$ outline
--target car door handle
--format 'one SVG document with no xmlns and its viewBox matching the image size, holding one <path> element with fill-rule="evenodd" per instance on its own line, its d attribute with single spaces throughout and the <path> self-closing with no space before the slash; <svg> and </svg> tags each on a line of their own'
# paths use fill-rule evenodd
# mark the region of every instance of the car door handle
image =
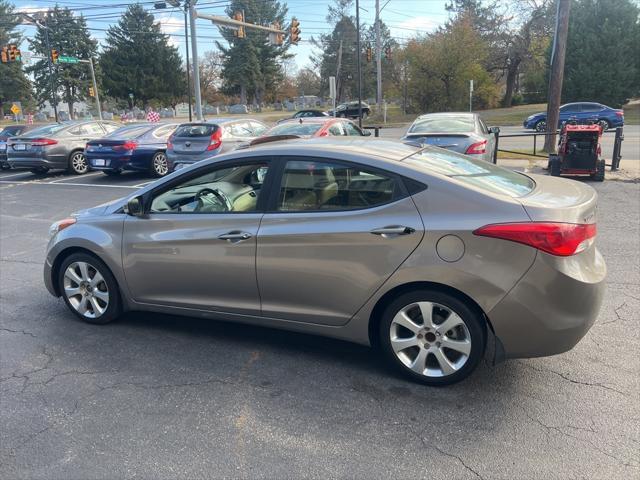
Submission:
<svg viewBox="0 0 640 480">
<path fill-rule="evenodd" d="M 225 234 L 219 235 L 217 239 L 226 240 L 233 243 L 250 239 L 253 236 L 249 233 L 240 231 L 232 231 Z"/>
<path fill-rule="evenodd" d="M 393 236 L 406 235 L 416 232 L 414 228 L 403 226 L 388 226 L 384 227 L 375 229 L 370 232 L 375 235 L 379 235 L 385 238 Z"/>
</svg>

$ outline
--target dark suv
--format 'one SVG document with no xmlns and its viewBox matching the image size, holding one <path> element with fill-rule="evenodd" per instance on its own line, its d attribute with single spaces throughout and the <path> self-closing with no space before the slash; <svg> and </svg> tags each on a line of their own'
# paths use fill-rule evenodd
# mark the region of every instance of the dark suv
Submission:
<svg viewBox="0 0 640 480">
<path fill-rule="evenodd" d="M 21 135 L 9 138 L 7 145 L 7 158 L 10 165 L 15 168 L 29 168 L 34 174 L 42 174 L 51 169 L 58 169 L 67 170 L 71 173 L 79 175 L 89 172 L 89 166 L 86 160 L 84 150 L 87 142 L 94 139 L 100 138 L 116 130 L 119 126 L 116 122 L 96 121 L 74 121 L 54 124 L 49 125 L 29 131 L 26 135 Z"/>
<path fill-rule="evenodd" d="M 359 118 L 359 106 L 358 101 L 353 101 L 338 105 L 335 110 L 331 110 L 327 112 L 330 116 L 332 116 L 347 118 Z M 365 119 L 371 114 L 371 110 L 370 106 L 366 103 L 362 101 L 362 118 Z"/>
</svg>

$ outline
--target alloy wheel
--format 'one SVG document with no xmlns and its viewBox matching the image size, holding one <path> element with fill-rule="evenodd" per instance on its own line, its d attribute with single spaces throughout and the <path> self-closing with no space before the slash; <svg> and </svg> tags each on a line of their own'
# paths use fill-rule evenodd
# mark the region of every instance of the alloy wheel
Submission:
<svg viewBox="0 0 640 480">
<path fill-rule="evenodd" d="M 535 130 L 539 132 L 543 132 L 546 131 L 546 125 L 547 127 L 546 121 L 539 121 L 535 126 Z"/>
<path fill-rule="evenodd" d="M 466 364 L 471 352 L 472 344 L 469 329 L 461 317 L 449 307 L 435 302 L 414 302 L 400 309 L 391 322 L 389 331 L 390 343 L 394 353 L 401 363 L 414 372 L 427 377 L 445 377 L 453 374 L 460 370 Z"/>
<path fill-rule="evenodd" d="M 163 176 L 167 174 L 169 170 L 168 168 L 168 164 L 166 156 L 164 153 L 157 153 L 153 158 L 153 167 L 155 174 L 159 176 Z"/>
<path fill-rule="evenodd" d="M 103 276 L 96 267 L 86 262 L 79 261 L 70 264 L 65 271 L 64 278 L 64 293 L 70 305 L 81 315 L 90 319 L 96 319 L 103 315 L 106 311 L 109 305 L 109 292 L 107 284 Z"/>
<path fill-rule="evenodd" d="M 74 173 L 79 174 L 83 174 L 87 173 L 88 169 L 88 165 L 86 161 L 85 155 L 81 152 L 77 152 L 72 155 L 71 160 L 71 167 Z"/>
<path fill-rule="evenodd" d="M 607 130 L 609 127 L 609 123 L 605 120 L 600 120 L 597 124 L 601 126 L 603 132 L 607 131 Z"/>
</svg>

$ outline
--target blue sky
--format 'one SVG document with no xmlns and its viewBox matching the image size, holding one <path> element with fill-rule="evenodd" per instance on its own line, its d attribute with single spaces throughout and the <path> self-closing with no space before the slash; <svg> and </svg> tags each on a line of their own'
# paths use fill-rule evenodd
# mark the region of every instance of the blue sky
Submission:
<svg viewBox="0 0 640 480">
<path fill-rule="evenodd" d="M 385 5 L 381 14 L 383 21 L 390 27 L 392 35 L 400 43 L 421 33 L 427 33 L 445 22 L 450 17 L 445 8 L 446 0 L 382 0 L 381 5 Z M 127 3 L 134 3 L 133 0 L 37 0 L 15 0 L 14 3 L 18 9 L 26 11 L 44 10 L 57 4 L 71 9 L 78 14 L 83 13 L 87 19 L 92 35 L 102 43 L 109 25 L 117 22 Z M 310 37 L 331 31 L 325 18 L 330 1 L 298 0 L 285 1 L 289 8 L 289 17 L 297 17 L 301 24 L 302 40 L 298 46 L 292 47 L 290 51 L 295 55 L 294 61 L 298 68 L 308 66 L 312 48 L 309 42 Z M 172 43 L 179 47 L 180 52 L 184 55 L 184 18 L 182 12 L 173 8 L 165 10 L 154 10 L 153 2 L 146 0 L 139 0 L 146 9 L 153 12 L 164 32 L 170 35 Z M 221 38 L 218 28 L 203 20 L 198 20 L 197 28 L 199 54 L 215 49 L 215 40 Z M 205 13 L 223 15 L 229 0 L 199 0 L 197 9 Z M 361 0 L 361 23 L 372 25 L 375 13 L 375 0 Z M 25 36 L 33 35 L 33 27 L 24 27 Z"/>
</svg>

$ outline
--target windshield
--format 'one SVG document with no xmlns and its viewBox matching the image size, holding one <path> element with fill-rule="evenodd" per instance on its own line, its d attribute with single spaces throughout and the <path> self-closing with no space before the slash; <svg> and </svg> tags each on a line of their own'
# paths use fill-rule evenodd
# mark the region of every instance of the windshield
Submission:
<svg viewBox="0 0 640 480">
<path fill-rule="evenodd" d="M 153 127 L 146 126 L 128 126 L 122 127 L 105 136 L 104 138 L 127 139 L 132 139 L 137 138 L 143 135 Z"/>
<path fill-rule="evenodd" d="M 289 123 L 278 125 L 272 128 L 267 134 L 271 136 L 276 135 L 290 135 L 311 136 L 315 134 L 321 128 L 323 124 L 319 123 L 299 123 Z"/>
<path fill-rule="evenodd" d="M 70 126 L 67 124 L 52 124 L 35 129 L 28 132 L 28 136 L 31 137 L 46 135 L 50 135 L 57 132 Z"/>
<path fill-rule="evenodd" d="M 458 117 L 440 116 L 442 117 L 429 117 L 417 119 L 410 128 L 409 133 L 450 133 L 475 131 L 475 125 L 473 117 L 470 116 Z"/>
<path fill-rule="evenodd" d="M 495 193 L 515 197 L 521 197 L 531 192 L 535 186 L 534 181 L 527 176 L 492 164 L 482 160 L 474 159 L 468 156 L 435 147 L 426 147 L 407 158 L 403 161 L 426 170 L 444 175 L 470 185 Z"/>
</svg>

